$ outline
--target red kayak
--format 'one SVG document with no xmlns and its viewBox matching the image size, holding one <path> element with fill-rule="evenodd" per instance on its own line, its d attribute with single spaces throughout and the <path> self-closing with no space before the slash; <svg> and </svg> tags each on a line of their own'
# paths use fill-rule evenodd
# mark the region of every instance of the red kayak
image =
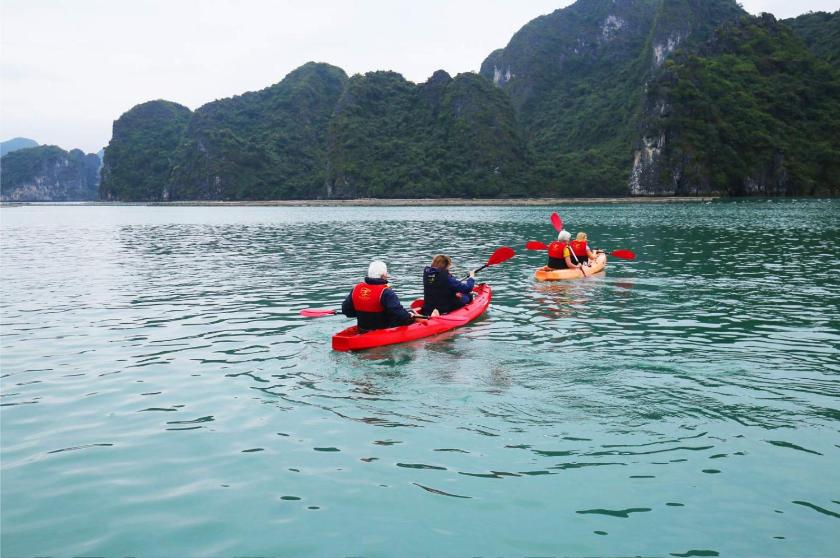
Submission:
<svg viewBox="0 0 840 558">
<path fill-rule="evenodd" d="M 461 308 L 440 317 L 418 320 L 413 324 L 380 330 L 375 330 L 360 334 L 356 325 L 348 328 L 334 335 L 332 339 L 332 348 L 337 351 L 352 351 L 405 342 L 427 337 L 448 331 L 466 324 L 474 320 L 484 313 L 490 304 L 492 296 L 492 291 L 489 285 L 483 283 L 476 286 L 474 290 L 475 295 L 473 301 Z M 418 299 L 411 304 L 411 308 L 419 311 L 423 304 L 423 299 Z"/>
</svg>

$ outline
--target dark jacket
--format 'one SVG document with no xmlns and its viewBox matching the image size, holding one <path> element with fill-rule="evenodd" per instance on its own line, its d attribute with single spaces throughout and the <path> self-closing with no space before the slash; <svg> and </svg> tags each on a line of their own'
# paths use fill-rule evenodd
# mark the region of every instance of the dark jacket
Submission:
<svg viewBox="0 0 840 558">
<path fill-rule="evenodd" d="M 423 272 L 424 304 L 421 312 L 425 315 L 430 315 L 436 308 L 442 315 L 462 306 L 469 301 L 469 297 L 461 298 L 456 296 L 457 292 L 466 295 L 472 291 L 475 283 L 474 279 L 470 278 L 463 282 L 454 277 L 446 270 L 433 267 L 426 267 Z"/>
<path fill-rule="evenodd" d="M 342 313 L 349 317 L 356 317 L 359 329 L 364 331 L 407 325 L 413 322 L 413 317 L 402 306 L 396 294 L 391 288 L 383 290 L 380 301 L 386 311 L 379 313 L 360 313 L 354 308 L 351 291 L 342 304 Z M 372 285 L 380 285 L 387 284 L 387 280 L 365 277 L 365 283 Z"/>
</svg>

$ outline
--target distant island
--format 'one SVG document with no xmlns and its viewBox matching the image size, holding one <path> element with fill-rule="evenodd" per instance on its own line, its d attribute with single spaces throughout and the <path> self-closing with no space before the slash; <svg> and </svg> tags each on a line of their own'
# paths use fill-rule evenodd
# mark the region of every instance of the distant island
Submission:
<svg viewBox="0 0 840 558">
<path fill-rule="evenodd" d="M 19 150 L 38 146 L 39 144 L 34 140 L 27 138 L 17 137 L 9 140 L 0 142 L 0 157 L 12 152 Z"/>
<path fill-rule="evenodd" d="M 340 68 L 323 63 L 307 63 L 266 89 L 208 103 L 194 111 L 170 101 L 156 100 L 137 105 L 115 121 L 111 141 L 105 150 L 98 195 L 101 200 L 131 202 L 302 200 L 343 200 L 361 198 L 524 198 L 704 196 L 814 196 L 840 193 L 840 13 L 813 13 L 780 22 L 768 14 L 751 17 L 733 0 L 582 0 L 529 22 L 481 64 L 480 72 L 452 76 L 441 70 L 419 85 L 385 71 L 349 76 Z"/>
<path fill-rule="evenodd" d="M 0 143 L 0 150 L 4 154 L 0 160 L 0 201 L 7 202 L 72 202 L 97 200 L 101 165 L 101 157 L 95 154 L 85 154 L 76 148 L 68 152 L 56 146 L 41 146 L 36 141 L 26 138 L 15 138 Z"/>
</svg>

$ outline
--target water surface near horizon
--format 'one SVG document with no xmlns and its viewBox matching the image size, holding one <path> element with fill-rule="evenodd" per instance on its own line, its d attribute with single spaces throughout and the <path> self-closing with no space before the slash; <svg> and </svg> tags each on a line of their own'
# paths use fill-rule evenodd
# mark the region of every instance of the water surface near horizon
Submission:
<svg viewBox="0 0 840 558">
<path fill-rule="evenodd" d="M 757 200 L 704 204 L 519 207 L 268 208 L 254 207 L 5 207 L 1 209 L 0 303 L 1 552 L 2 556 L 672 556 L 833 556 L 840 545 L 840 210 L 840 200 Z M 330 351 L 330 336 L 351 322 L 340 317 L 306 320 L 297 315 L 302 307 L 336 307 L 376 256 L 387 261 L 404 304 L 420 294 L 420 270 L 437 251 L 451 254 L 461 270 L 478 266 L 500 245 L 513 246 L 518 257 L 479 275 L 495 289 L 487 315 L 454 334 L 349 355 Z M 525 240 L 550 240 L 549 212 L 557 208 L 572 232 L 585 229 L 596 248 L 635 250 L 637 262 L 610 261 L 605 275 L 563 284 L 536 284 L 531 275 L 545 255 L 523 251 Z"/>
</svg>

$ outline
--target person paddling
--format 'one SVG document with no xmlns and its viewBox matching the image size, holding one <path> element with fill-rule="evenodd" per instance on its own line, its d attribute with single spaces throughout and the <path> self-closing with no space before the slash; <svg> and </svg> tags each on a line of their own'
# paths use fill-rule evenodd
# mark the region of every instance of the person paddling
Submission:
<svg viewBox="0 0 840 558">
<path fill-rule="evenodd" d="M 472 301 L 471 293 L 475 284 L 475 272 L 471 271 L 467 280 L 462 282 L 449 273 L 453 262 L 449 256 L 441 254 L 435 257 L 429 266 L 425 267 L 423 272 L 424 304 L 422 310 L 422 314 L 429 316 L 444 314 L 462 307 Z"/>
<path fill-rule="evenodd" d="M 396 294 L 388 284 L 388 275 L 386 263 L 377 260 L 370 263 L 367 275 L 363 282 L 358 283 L 342 304 L 342 313 L 347 316 L 357 318 L 357 327 L 361 333 L 368 331 L 413 324 L 416 314 L 403 308 Z"/>
<path fill-rule="evenodd" d="M 593 261 L 597 259 L 597 254 L 591 251 L 587 242 L 587 234 L 584 232 L 579 232 L 577 235 L 575 240 L 570 243 L 570 247 L 576 259 L 579 263 L 586 263 L 588 266 L 592 260 Z"/>
<path fill-rule="evenodd" d="M 548 258 L 547 267 L 551 269 L 568 269 L 579 268 L 585 276 L 582 266 L 579 262 L 576 263 L 572 261 L 573 254 L 569 242 L 571 238 L 571 234 L 563 228 L 558 235 L 557 241 L 550 243 L 548 247 Z"/>
</svg>

